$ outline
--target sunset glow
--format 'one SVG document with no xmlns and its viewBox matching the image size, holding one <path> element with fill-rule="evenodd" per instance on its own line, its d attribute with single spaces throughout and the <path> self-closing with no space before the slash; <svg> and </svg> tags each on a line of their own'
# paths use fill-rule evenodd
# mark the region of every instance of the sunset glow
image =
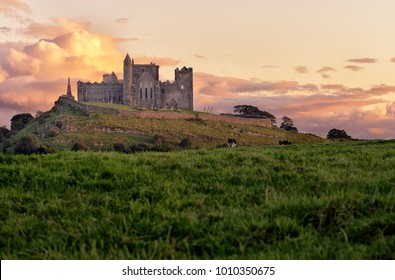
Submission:
<svg viewBox="0 0 395 280">
<path fill-rule="evenodd" d="M 8 126 L 12 116 L 19 113 L 43 111 L 51 108 L 58 97 L 66 92 L 67 77 L 71 78 L 74 96 L 77 81 L 101 81 L 102 74 L 114 72 L 122 78 L 122 60 L 128 52 L 138 64 L 153 62 L 161 66 L 161 80 L 173 80 L 175 67 L 194 67 L 194 109 L 200 111 L 213 106 L 213 113 L 229 113 L 237 104 L 251 104 L 276 116 L 278 126 L 284 114 L 293 119 L 299 131 L 325 136 L 331 128 L 345 129 L 353 138 L 395 138 L 395 2 L 388 0 L 365 1 L 361 0 L 340 1 L 308 0 L 183 1 L 179 0 L 159 1 L 143 1 L 127 0 L 100 1 L 0 0 L 0 125 Z"/>
</svg>

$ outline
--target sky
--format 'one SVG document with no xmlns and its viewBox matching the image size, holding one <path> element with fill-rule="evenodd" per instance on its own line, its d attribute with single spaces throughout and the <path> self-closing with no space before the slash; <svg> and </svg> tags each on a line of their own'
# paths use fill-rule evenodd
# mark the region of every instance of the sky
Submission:
<svg viewBox="0 0 395 280">
<path fill-rule="evenodd" d="M 45 111 L 50 109 L 59 96 L 66 93 L 68 76 L 72 82 L 72 92 L 76 95 L 76 81 L 102 81 L 102 74 L 115 72 L 121 80 L 123 60 L 127 53 L 138 63 L 154 62 L 160 66 L 160 80 L 174 80 L 175 67 L 194 67 L 194 109 L 200 111 L 212 108 L 212 113 L 231 113 L 234 106 L 243 104 L 252 105 L 276 115 L 278 127 L 283 116 L 290 117 L 300 132 L 312 133 L 325 137 L 331 128 L 343 129 L 354 138 L 367 139 L 386 139 L 395 137 L 395 0 L 247 0 L 239 1 L 217 0 L 153 0 L 149 1 L 121 0 L 104 1 L 80 0 L 57 1 L 49 0 L 0 0 L 0 126 L 9 126 L 12 115 L 28 112 L 34 115 L 38 110 Z"/>
</svg>

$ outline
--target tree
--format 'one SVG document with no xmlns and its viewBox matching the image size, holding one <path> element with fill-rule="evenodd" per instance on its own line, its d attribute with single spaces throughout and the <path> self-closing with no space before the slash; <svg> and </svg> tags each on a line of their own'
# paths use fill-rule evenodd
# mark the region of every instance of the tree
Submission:
<svg viewBox="0 0 395 280">
<path fill-rule="evenodd" d="M 288 131 L 298 132 L 298 130 L 295 126 L 294 128 L 294 121 L 290 118 L 286 116 L 285 115 L 282 119 L 282 122 L 280 126 L 281 129 Z"/>
<path fill-rule="evenodd" d="M 346 132 L 346 131 L 333 128 L 328 133 L 327 138 L 330 139 L 334 140 L 335 139 L 346 140 L 351 139 L 351 135 L 350 137 Z"/>
<path fill-rule="evenodd" d="M 2 127 L 0 127 L 0 143 L 4 141 L 5 139 L 9 138 L 10 134 L 10 130 L 8 129 L 4 126 Z"/>
<path fill-rule="evenodd" d="M 236 105 L 234 108 L 234 112 L 245 116 L 258 117 L 266 118 L 271 119 L 272 123 L 275 123 L 276 121 L 276 117 L 268 112 L 266 111 L 262 111 L 258 108 L 254 106 L 250 105 Z"/>
<path fill-rule="evenodd" d="M 11 122 L 11 131 L 18 131 L 24 128 L 34 117 L 29 113 L 24 113 L 22 114 L 18 114 L 12 117 Z"/>
<path fill-rule="evenodd" d="M 42 116 L 43 115 L 43 111 L 39 110 L 36 112 L 35 118 L 38 118 Z"/>
</svg>

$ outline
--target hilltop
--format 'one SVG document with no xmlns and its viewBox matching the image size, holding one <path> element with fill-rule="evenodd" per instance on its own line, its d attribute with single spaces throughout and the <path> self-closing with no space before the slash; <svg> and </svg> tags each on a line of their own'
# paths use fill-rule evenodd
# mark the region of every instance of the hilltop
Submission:
<svg viewBox="0 0 395 280">
<path fill-rule="evenodd" d="M 287 140 L 293 143 L 308 143 L 323 142 L 327 140 L 314 135 L 283 131 L 276 127 L 268 127 L 267 120 L 254 120 L 228 116 L 219 116 L 207 113 L 190 111 L 150 110 L 133 107 L 125 105 L 98 103 L 80 103 L 73 101 L 69 101 L 65 98 L 60 98 L 53 108 L 32 121 L 23 129 L 13 136 L 9 141 L 14 142 L 27 135 L 34 134 L 39 137 L 43 145 L 48 145 L 57 150 L 69 150 L 73 143 L 81 143 L 89 149 L 99 151 L 109 151 L 114 150 L 114 144 L 118 143 L 128 147 L 132 145 L 144 144 L 150 147 L 160 146 L 170 150 L 178 150 L 183 148 L 179 145 L 184 139 L 188 139 L 188 147 L 193 149 L 218 147 L 224 145 L 228 138 L 236 138 L 239 146 L 257 146 L 277 144 L 279 140 Z"/>
</svg>

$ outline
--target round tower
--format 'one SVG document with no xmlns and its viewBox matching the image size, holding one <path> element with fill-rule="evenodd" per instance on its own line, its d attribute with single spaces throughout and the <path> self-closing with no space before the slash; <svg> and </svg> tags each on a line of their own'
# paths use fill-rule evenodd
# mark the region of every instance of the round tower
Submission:
<svg viewBox="0 0 395 280">
<path fill-rule="evenodd" d="M 129 54 L 127 54 L 124 60 L 124 72 L 123 91 L 123 104 L 133 105 L 132 104 L 132 61 L 130 58 Z"/>
</svg>

